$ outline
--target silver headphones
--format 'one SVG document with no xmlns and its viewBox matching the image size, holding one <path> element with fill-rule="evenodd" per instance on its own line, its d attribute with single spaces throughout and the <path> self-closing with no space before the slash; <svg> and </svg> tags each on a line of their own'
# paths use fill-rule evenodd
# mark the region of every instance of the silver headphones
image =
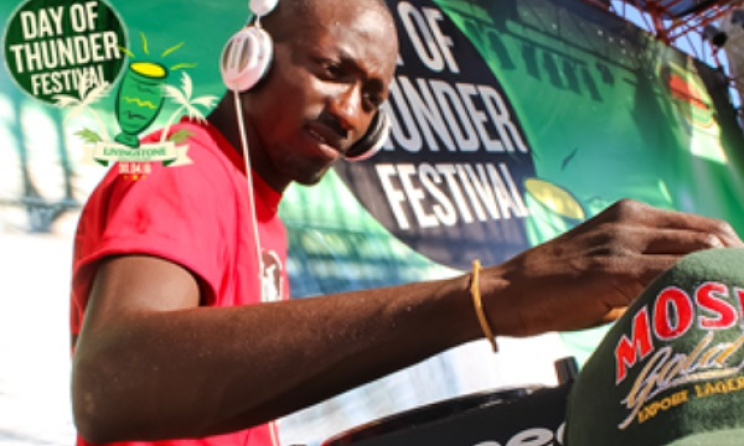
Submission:
<svg viewBox="0 0 744 446">
<path fill-rule="evenodd" d="M 220 66 L 223 82 L 230 91 L 238 93 L 247 91 L 253 87 L 266 75 L 273 58 L 273 42 L 271 36 L 261 26 L 260 19 L 275 9 L 279 0 L 250 0 L 250 9 L 255 16 L 253 23 L 245 26 L 230 38 L 223 49 L 220 61 Z M 379 151 L 387 139 L 390 129 L 389 118 L 383 110 L 377 110 L 365 134 L 347 151 L 345 158 L 350 161 L 357 161 L 369 158 Z"/>
</svg>

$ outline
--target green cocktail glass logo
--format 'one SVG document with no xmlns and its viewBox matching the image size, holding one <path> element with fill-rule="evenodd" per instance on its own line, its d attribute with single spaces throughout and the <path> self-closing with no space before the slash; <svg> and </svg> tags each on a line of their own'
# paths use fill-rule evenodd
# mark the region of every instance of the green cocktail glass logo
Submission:
<svg viewBox="0 0 744 446">
<path fill-rule="evenodd" d="M 116 117 L 122 132 L 115 137 L 115 141 L 133 148 L 139 147 L 139 140 L 138 135 L 143 131 L 154 121 L 162 107 L 165 95 L 163 87 L 168 76 L 168 69 L 160 64 L 152 62 L 135 62 L 130 64 L 129 68 L 125 74 L 119 88 L 116 104 Z"/>
</svg>

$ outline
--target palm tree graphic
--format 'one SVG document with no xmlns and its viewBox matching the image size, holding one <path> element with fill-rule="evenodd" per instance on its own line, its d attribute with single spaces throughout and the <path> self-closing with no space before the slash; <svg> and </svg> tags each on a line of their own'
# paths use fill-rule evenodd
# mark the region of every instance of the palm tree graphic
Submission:
<svg viewBox="0 0 744 446">
<path fill-rule="evenodd" d="M 211 109 L 215 104 L 218 99 L 215 95 L 208 95 L 192 98 L 193 92 L 193 86 L 191 78 L 186 72 L 182 72 L 181 89 L 170 85 L 164 85 L 166 95 L 180 106 L 172 113 L 167 122 L 161 135 L 161 142 L 165 142 L 167 137 L 170 141 L 176 134 L 168 136 L 169 130 L 174 121 L 184 112 L 191 118 L 200 121 L 205 121 L 205 116 L 197 107 L 197 105 L 206 109 Z"/>
<path fill-rule="evenodd" d="M 109 139 L 105 124 L 92 105 L 108 94 L 109 83 L 105 81 L 92 88 L 91 76 L 90 78 L 87 73 L 80 76 L 77 89 L 78 97 L 68 95 L 60 94 L 53 96 L 56 105 L 62 108 L 70 108 L 63 121 L 66 122 L 86 112 L 87 112 L 96 120 L 101 136 L 87 129 L 83 131 L 94 136 L 100 141 Z"/>
</svg>

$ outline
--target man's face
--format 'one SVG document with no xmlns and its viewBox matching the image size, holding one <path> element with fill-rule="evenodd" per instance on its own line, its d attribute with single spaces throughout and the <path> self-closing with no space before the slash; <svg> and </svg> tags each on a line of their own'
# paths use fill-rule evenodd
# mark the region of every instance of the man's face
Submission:
<svg viewBox="0 0 744 446">
<path fill-rule="evenodd" d="M 389 17 L 374 2 L 356 0 L 349 2 L 313 1 L 307 14 L 283 14 L 280 35 L 275 44 L 274 61 L 264 82 L 243 98 L 254 143 L 260 146 L 253 166 L 269 184 L 280 190 L 293 181 L 313 185 L 365 132 L 374 114 L 388 95 L 388 87 L 393 77 L 397 55 L 397 43 L 394 26 Z"/>
</svg>

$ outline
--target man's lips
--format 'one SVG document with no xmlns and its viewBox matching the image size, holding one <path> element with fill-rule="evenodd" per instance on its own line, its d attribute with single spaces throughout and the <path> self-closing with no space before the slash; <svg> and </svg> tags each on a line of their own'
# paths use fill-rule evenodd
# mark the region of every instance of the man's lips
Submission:
<svg viewBox="0 0 744 446">
<path fill-rule="evenodd" d="M 344 138 L 331 128 L 320 123 L 312 123 L 306 126 L 306 130 L 308 134 L 322 145 L 329 147 L 342 155 L 345 153 L 346 149 L 344 142 Z"/>
</svg>

